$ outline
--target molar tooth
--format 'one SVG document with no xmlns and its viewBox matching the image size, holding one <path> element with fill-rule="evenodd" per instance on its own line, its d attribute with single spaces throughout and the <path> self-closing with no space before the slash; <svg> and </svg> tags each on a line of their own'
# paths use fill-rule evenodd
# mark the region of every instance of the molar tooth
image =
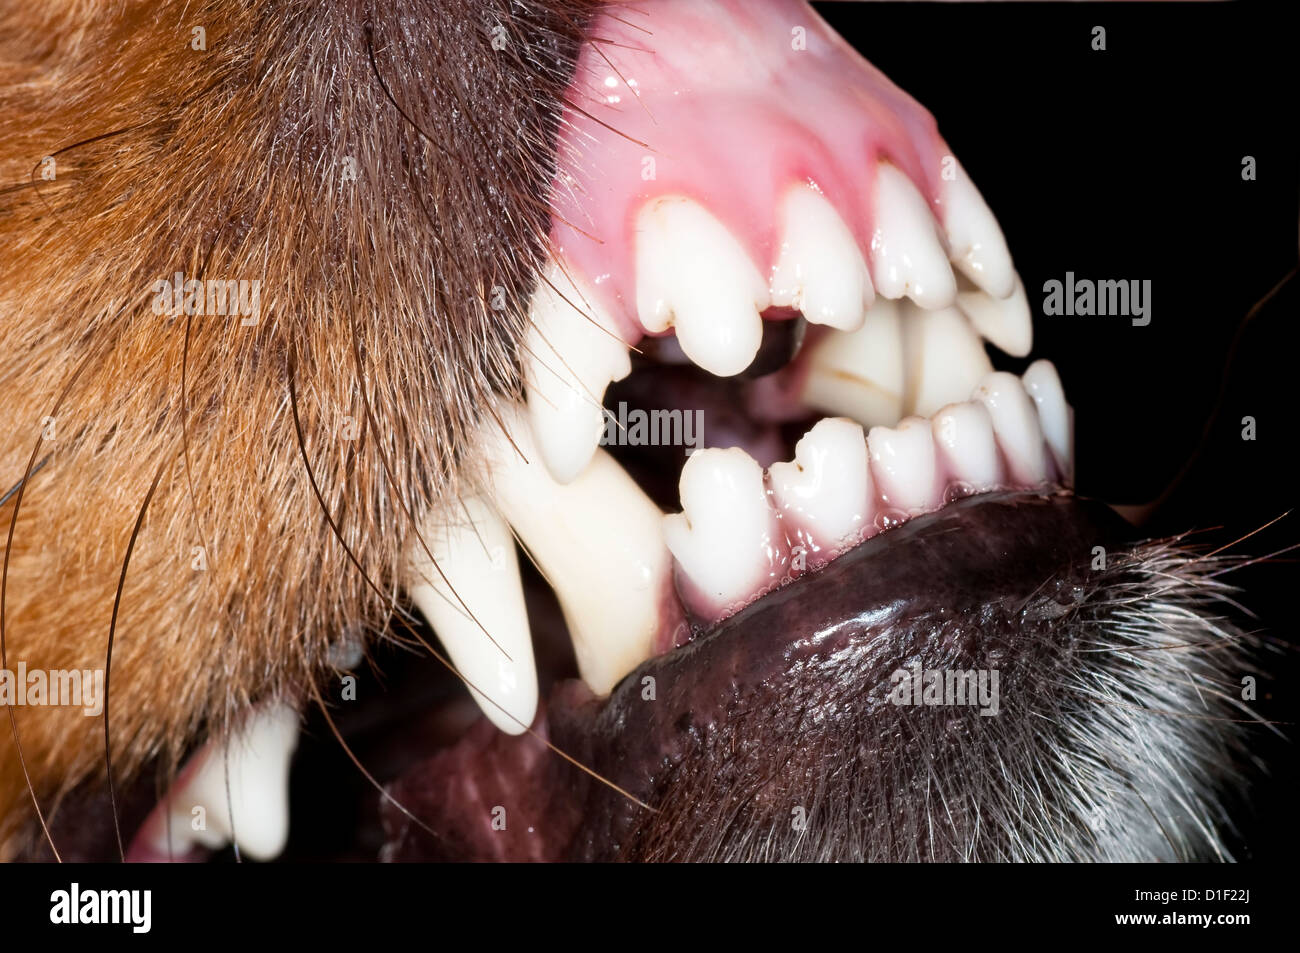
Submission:
<svg viewBox="0 0 1300 953">
<path fill-rule="evenodd" d="M 958 269 L 980 288 L 995 299 L 1005 299 L 1013 293 L 1017 279 L 1003 233 L 993 213 L 961 165 L 954 160 L 955 177 L 944 182 L 942 189 L 943 218 L 951 257 Z"/>
<path fill-rule="evenodd" d="M 577 288 L 560 266 L 552 263 L 546 270 L 530 305 L 530 323 L 525 342 L 528 413 L 544 462 L 557 481 L 567 484 L 589 463 L 606 425 L 601 402 L 608 383 L 625 378 L 632 369 L 627 347 L 614 329 L 614 321 L 595 306 L 594 296 Z"/>
<path fill-rule="evenodd" d="M 605 450 L 598 450 L 584 471 L 568 484 L 557 484 L 538 458 L 529 427 L 518 410 L 508 409 L 501 418 L 515 445 L 498 431 L 489 432 L 486 448 L 491 465 L 493 501 L 544 574 L 558 598 L 572 638 L 580 674 L 595 693 L 606 693 L 625 675 L 652 654 L 654 639 L 661 625 L 673 622 L 665 617 L 665 595 L 671 587 L 671 562 L 660 533 L 661 512 Z"/>
<path fill-rule="evenodd" d="M 880 426 L 872 427 L 868 435 L 868 446 L 875 485 L 883 503 L 882 510 L 902 512 L 911 515 L 929 511 L 941 503 L 936 478 L 936 454 L 929 420 L 912 416 L 902 419 L 895 428 Z"/>
<path fill-rule="evenodd" d="M 866 263 L 848 226 L 823 195 L 806 186 L 799 186 L 788 192 L 783 205 L 784 225 L 781 254 L 771 276 L 771 301 L 773 305 L 800 309 L 807 322 L 853 331 L 862 326 L 865 309 L 871 306 L 874 294 Z"/>
<path fill-rule="evenodd" d="M 773 500 L 783 519 L 791 522 L 820 547 L 833 548 L 871 525 L 874 496 L 867 456 L 866 441 L 860 424 L 845 418 L 824 418 L 817 423 L 797 442 L 794 462 L 778 462 L 769 468 Z"/>
<path fill-rule="evenodd" d="M 1053 364 L 1046 360 L 1039 360 L 1030 365 L 1022 377 L 1023 385 L 1037 407 L 1039 418 L 1046 441 L 1063 476 L 1068 482 L 1073 480 L 1073 411 L 1067 402 L 1059 376 Z"/>
<path fill-rule="evenodd" d="M 876 292 L 888 298 L 910 297 L 923 308 L 934 309 L 952 305 L 956 294 L 956 283 L 946 254 L 937 234 L 934 219 L 926 201 L 903 172 L 887 161 L 878 165 L 875 192 L 875 225 L 871 241 L 872 263 L 871 275 Z"/>
<path fill-rule="evenodd" d="M 1025 357 L 1032 348 L 1033 332 L 1031 311 L 1023 285 L 1019 278 L 1015 276 L 1013 290 L 1005 299 L 997 299 L 980 290 L 963 290 L 957 294 L 957 306 L 967 316 L 978 333 L 1007 354 L 1018 357 Z"/>
<path fill-rule="evenodd" d="M 1032 486 L 1042 483 L 1046 476 L 1045 443 L 1037 411 L 1019 378 L 1007 372 L 993 372 L 985 377 L 972 395 L 972 399 L 982 403 L 989 412 L 998 443 L 1006 456 L 1012 480 L 1019 485 Z"/>
<path fill-rule="evenodd" d="M 736 447 L 725 449 L 707 449 L 691 454 L 682 470 L 679 485 L 683 513 L 663 516 L 663 536 L 687 581 L 682 595 L 700 617 L 717 618 L 770 584 L 773 567 L 781 565 L 787 547 L 768 502 L 760 465 L 744 451 Z"/>
<path fill-rule="evenodd" d="M 903 415 L 904 375 L 902 335 L 898 302 L 877 298 L 862 327 L 855 331 L 830 331 L 819 340 L 806 345 L 808 369 L 799 398 L 811 408 L 829 414 L 849 417 L 868 427 L 878 424 L 892 424 Z"/>
<path fill-rule="evenodd" d="M 695 364 L 718 376 L 732 376 L 749 366 L 761 346 L 763 328 L 760 312 L 770 305 L 769 290 L 747 252 L 723 224 L 693 200 L 671 195 L 649 202 L 641 209 L 637 221 L 637 304 L 640 321 L 649 332 L 660 332 L 674 325 L 681 348 Z"/>
<path fill-rule="evenodd" d="M 980 339 L 961 312 L 954 308 L 926 311 L 904 303 L 902 320 L 908 399 L 905 412 L 927 417 L 946 404 L 966 400 L 977 385 L 993 368 Z"/>
<path fill-rule="evenodd" d="M 283 703 L 273 703 L 255 712 L 224 746 L 209 741 L 185 769 L 173 790 L 146 823 L 140 837 L 161 857 L 184 857 L 198 845 L 215 850 L 227 846 L 232 840 L 231 816 L 234 820 L 233 836 L 243 854 L 255 860 L 270 860 L 282 851 L 287 840 L 289 824 L 288 784 L 290 761 L 298 742 L 299 722 L 297 711 Z M 200 815 L 205 823 L 196 831 L 194 821 Z"/>
<path fill-rule="evenodd" d="M 980 403 L 965 402 L 950 405 L 941 409 L 932 419 L 932 431 L 940 458 L 952 478 L 965 484 L 977 493 L 1004 485 L 1004 476 L 991 419 L 986 408 Z"/>
<path fill-rule="evenodd" d="M 433 565 L 417 540 L 411 554 L 411 597 L 437 634 L 453 664 L 469 683 L 471 693 L 490 721 L 509 734 L 521 734 L 531 725 L 537 709 L 538 685 L 528 621 L 513 538 L 502 517 L 478 497 L 468 497 L 422 527 L 422 535 L 437 564 Z"/>
</svg>

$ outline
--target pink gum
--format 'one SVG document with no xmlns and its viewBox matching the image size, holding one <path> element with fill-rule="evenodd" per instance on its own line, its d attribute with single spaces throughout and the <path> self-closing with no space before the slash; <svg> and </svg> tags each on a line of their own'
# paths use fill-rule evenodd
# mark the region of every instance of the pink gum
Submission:
<svg viewBox="0 0 1300 953">
<path fill-rule="evenodd" d="M 636 4 L 613 5 L 598 17 L 568 95 L 552 197 L 554 252 L 584 279 L 630 344 L 644 336 L 636 314 L 635 275 L 636 216 L 646 201 L 665 195 L 686 195 L 709 209 L 742 243 L 765 276 L 775 267 L 780 239 L 779 205 L 790 185 L 811 183 L 840 211 L 869 263 L 874 218 L 871 199 L 878 160 L 886 158 L 907 174 L 941 220 L 939 204 L 941 163 L 948 151 L 930 114 L 854 51 L 803 0 L 645 0 Z M 803 28 L 807 49 L 795 50 L 795 28 Z M 654 178 L 644 179 L 645 160 L 653 158 Z"/>
</svg>

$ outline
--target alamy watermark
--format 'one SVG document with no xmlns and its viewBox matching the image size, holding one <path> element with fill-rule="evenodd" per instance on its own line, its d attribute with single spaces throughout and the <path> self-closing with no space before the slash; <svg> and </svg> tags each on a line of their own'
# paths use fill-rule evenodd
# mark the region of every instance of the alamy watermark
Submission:
<svg viewBox="0 0 1300 953">
<path fill-rule="evenodd" d="M 637 408 L 629 410 L 625 402 L 619 402 L 616 413 L 608 408 L 604 410 L 605 428 L 600 440 L 601 446 L 685 446 L 689 454 L 703 448 L 703 410 L 645 410 Z"/>
<path fill-rule="evenodd" d="M 171 279 L 159 279 L 152 287 L 155 296 L 152 305 L 153 314 L 161 316 L 202 315 L 240 316 L 242 326 L 258 325 L 260 318 L 260 280 L 207 279 L 203 280 L 192 278 L 186 280 L 184 273 L 177 271 Z"/>
<path fill-rule="evenodd" d="M 906 668 L 897 669 L 889 678 L 893 686 L 888 697 L 894 705 L 929 706 L 979 706 L 981 716 L 995 716 L 1000 712 L 999 689 L 999 671 L 995 669 L 965 670 L 923 669 L 920 662 L 914 662 Z"/>
<path fill-rule="evenodd" d="M 1147 326 L 1151 319 L 1151 279 L 1095 280 L 1075 277 L 1074 272 L 1067 272 L 1064 280 L 1050 279 L 1043 284 L 1044 297 L 1043 314 L 1050 316 L 1130 316 L 1134 326 Z"/>
<path fill-rule="evenodd" d="M 7 706 L 26 707 L 64 707 L 81 708 L 86 717 L 98 717 L 103 711 L 105 673 L 103 669 L 83 670 L 58 670 L 28 669 L 26 662 L 19 662 L 16 670 L 0 668 L 0 709 Z"/>
</svg>

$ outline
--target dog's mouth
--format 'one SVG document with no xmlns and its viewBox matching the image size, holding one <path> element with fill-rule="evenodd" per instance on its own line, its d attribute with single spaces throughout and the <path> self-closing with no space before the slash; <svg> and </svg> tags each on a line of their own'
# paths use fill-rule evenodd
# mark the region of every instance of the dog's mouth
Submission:
<svg viewBox="0 0 1300 953">
<path fill-rule="evenodd" d="M 1213 654 L 1156 651 L 1210 624 L 1194 611 L 1206 597 L 1170 549 L 1127 547 L 1119 520 L 1072 494 L 1072 413 L 1053 365 L 1040 359 L 1019 375 L 996 369 L 985 343 L 1016 359 L 1031 351 L 1030 308 L 996 221 L 922 109 L 847 47 L 803 4 L 661 2 L 601 16 L 580 66 L 558 151 L 551 259 L 538 286 L 523 352 L 527 399 L 489 414 L 471 460 L 481 478 L 431 517 L 410 562 L 410 591 L 484 715 L 457 739 L 430 752 L 427 738 L 391 767 L 383 815 L 387 859 L 1047 858 L 1189 856 L 1216 851 L 1214 777 L 1230 742 L 1202 723 L 1162 734 L 1141 722 L 1153 701 L 1190 711 L 1219 678 Z M 275 855 L 287 834 L 285 783 L 295 720 L 277 705 L 228 748 L 204 751 L 142 828 L 136 856 L 184 855 L 234 839 L 249 856 Z M 577 678 L 539 682 L 533 637 L 561 625 L 571 643 Z M 555 619 L 527 598 L 515 542 L 554 596 Z M 194 833 L 192 805 L 203 803 L 208 827 Z"/>
</svg>

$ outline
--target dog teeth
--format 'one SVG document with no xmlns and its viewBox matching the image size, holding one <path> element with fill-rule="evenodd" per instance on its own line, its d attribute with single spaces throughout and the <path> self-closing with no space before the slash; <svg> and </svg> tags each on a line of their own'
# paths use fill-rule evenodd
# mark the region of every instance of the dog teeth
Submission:
<svg viewBox="0 0 1300 953">
<path fill-rule="evenodd" d="M 932 419 L 932 430 L 941 466 L 945 469 L 950 479 L 965 485 L 970 491 L 981 492 L 997 488 L 1005 482 L 992 422 L 988 412 L 982 404 L 966 402 L 943 407 Z"/>
<path fill-rule="evenodd" d="M 875 426 L 868 433 L 868 444 L 872 473 L 883 510 L 908 516 L 932 510 L 941 500 L 941 491 L 936 478 L 936 453 L 929 420 L 919 417 L 906 417 L 895 427 Z"/>
<path fill-rule="evenodd" d="M 808 347 L 808 371 L 798 397 L 812 409 L 830 415 L 849 417 L 868 427 L 879 424 L 891 424 L 903 416 L 904 382 L 903 340 L 898 302 L 877 298 L 862 327 L 855 331 L 832 331 Z"/>
<path fill-rule="evenodd" d="M 768 501 L 760 465 L 740 448 L 702 450 L 690 455 L 681 473 L 679 488 L 683 512 L 663 517 L 663 536 L 679 567 L 679 590 L 695 615 L 708 619 L 718 618 L 782 575 L 787 546 Z"/>
<path fill-rule="evenodd" d="M 671 562 L 660 533 L 661 512 L 620 466 L 604 451 L 598 450 L 587 467 L 570 484 L 557 483 L 539 459 L 528 425 L 520 413 L 509 411 L 502 418 L 513 443 L 497 431 L 489 437 L 486 449 L 491 465 L 493 500 L 557 595 L 572 639 L 580 675 L 595 693 L 605 694 L 625 675 L 653 653 L 654 639 L 665 619 L 665 598 L 671 587 Z"/>
<path fill-rule="evenodd" d="M 865 310 L 872 304 L 874 293 L 866 263 L 850 230 L 838 213 L 821 194 L 806 186 L 799 186 L 789 191 L 783 206 L 784 227 L 779 258 L 771 279 L 771 305 L 799 309 L 808 322 L 851 332 L 862 326 Z"/>
<path fill-rule="evenodd" d="M 1018 357 L 1026 356 L 1031 349 L 1033 340 L 1032 315 L 1024 287 L 1019 278 L 1015 276 L 1011 293 L 1005 299 L 997 299 L 980 290 L 963 290 L 957 294 L 957 306 L 966 315 L 977 332 L 1007 354 Z"/>
<path fill-rule="evenodd" d="M 876 292 L 887 298 L 896 299 L 907 296 L 923 308 L 934 309 L 950 306 L 956 298 L 956 283 L 927 202 L 903 172 L 889 162 L 881 162 L 877 168 L 875 191 L 875 224 L 871 241 L 872 266 L 871 275 Z"/>
<path fill-rule="evenodd" d="M 641 325 L 654 334 L 675 326 L 680 347 L 694 363 L 718 377 L 741 373 L 755 358 L 763 337 L 761 312 L 771 304 L 767 286 L 744 248 L 722 223 L 695 201 L 674 195 L 653 200 L 643 207 L 637 218 L 637 306 Z"/>
<path fill-rule="evenodd" d="M 1030 365 L 1022 377 L 1024 387 L 1036 405 L 1044 436 L 1062 476 L 1068 482 L 1073 481 L 1073 411 L 1066 401 L 1060 378 L 1053 364 L 1046 360 L 1039 360 Z"/>
<path fill-rule="evenodd" d="M 525 341 L 528 416 L 544 462 L 558 483 L 570 483 L 587 464 L 598 446 L 605 424 L 601 401 L 609 383 L 625 378 L 632 370 L 627 346 L 614 329 L 614 321 L 596 306 L 593 294 L 575 286 L 562 267 L 552 263 L 546 270 L 530 305 L 530 324 Z"/>
<path fill-rule="evenodd" d="M 505 733 L 520 734 L 531 725 L 537 707 L 538 685 L 528 620 L 513 538 L 502 517 L 479 498 L 466 497 L 423 527 L 422 534 L 428 552 L 417 542 L 412 550 L 410 595 L 433 628 L 485 715 Z M 437 566 L 428 560 L 431 552 Z"/>
<path fill-rule="evenodd" d="M 904 346 L 908 399 L 905 406 L 905 413 L 929 417 L 946 404 L 966 400 L 976 385 L 993 369 L 981 341 L 964 316 L 953 307 L 927 312 L 905 302 L 903 322 Z"/>
<path fill-rule="evenodd" d="M 794 461 L 776 463 L 769 468 L 772 499 L 783 520 L 797 531 L 798 536 L 823 549 L 831 549 L 862 532 L 874 517 L 872 503 L 874 496 L 867 456 L 866 441 L 860 424 L 846 418 L 825 418 L 813 426 L 797 443 Z"/>
<path fill-rule="evenodd" d="M 995 299 L 1004 299 L 1012 294 L 1017 281 L 1005 238 L 995 217 L 964 169 L 954 160 L 955 176 L 943 182 L 941 201 L 944 210 L 943 219 L 951 257 L 957 268 L 981 289 Z"/>
<path fill-rule="evenodd" d="M 982 403 L 988 411 L 998 443 L 1006 458 L 1010 476 L 1015 483 L 1030 486 L 1042 483 L 1047 475 L 1046 449 L 1043 432 L 1034 403 L 1027 393 L 1019 378 L 1007 372 L 995 372 L 986 376 L 974 392 L 972 399 Z"/>
</svg>

